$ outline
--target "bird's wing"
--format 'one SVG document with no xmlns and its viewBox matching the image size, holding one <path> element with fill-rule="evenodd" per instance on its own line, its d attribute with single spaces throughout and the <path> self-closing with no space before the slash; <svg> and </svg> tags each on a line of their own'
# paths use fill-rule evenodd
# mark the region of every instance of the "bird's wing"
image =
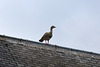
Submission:
<svg viewBox="0 0 100 67">
<path fill-rule="evenodd" d="M 46 32 L 43 36 L 42 39 L 45 40 L 49 40 L 52 36 L 51 37 L 50 32 Z"/>
<path fill-rule="evenodd" d="M 42 36 L 45 38 L 47 38 L 49 36 L 49 32 L 47 32 Z"/>
</svg>

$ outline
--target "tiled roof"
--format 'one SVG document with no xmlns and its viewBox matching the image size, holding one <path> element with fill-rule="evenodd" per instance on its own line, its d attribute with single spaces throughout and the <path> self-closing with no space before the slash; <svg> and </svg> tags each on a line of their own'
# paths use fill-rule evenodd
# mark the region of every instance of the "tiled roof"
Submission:
<svg viewBox="0 0 100 67">
<path fill-rule="evenodd" d="M 0 67 L 100 67 L 100 54 L 90 52 L 79 50 L 68 48 L 62 47 L 55 45 L 48 45 L 41 43 L 36 42 L 22 39 L 12 37 L 4 36 L 0 35 Z"/>
</svg>

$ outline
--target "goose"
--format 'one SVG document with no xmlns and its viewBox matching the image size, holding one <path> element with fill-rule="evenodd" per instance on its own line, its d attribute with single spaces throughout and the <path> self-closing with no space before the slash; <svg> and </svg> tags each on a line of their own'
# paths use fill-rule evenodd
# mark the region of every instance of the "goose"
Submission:
<svg viewBox="0 0 100 67">
<path fill-rule="evenodd" d="M 50 31 L 51 32 L 47 32 L 43 35 L 39 41 L 42 42 L 45 40 L 45 42 L 46 44 L 49 44 L 49 39 L 50 40 L 52 38 L 53 34 L 52 36 L 53 30 L 53 28 L 57 28 L 55 26 L 51 26 Z M 47 40 L 48 42 L 48 43 L 46 43 Z"/>
</svg>

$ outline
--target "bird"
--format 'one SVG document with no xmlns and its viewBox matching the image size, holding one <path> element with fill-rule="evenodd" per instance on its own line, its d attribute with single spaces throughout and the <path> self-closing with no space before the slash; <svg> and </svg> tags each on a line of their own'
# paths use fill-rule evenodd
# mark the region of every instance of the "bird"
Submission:
<svg viewBox="0 0 100 67">
<path fill-rule="evenodd" d="M 53 34 L 52 36 L 53 30 L 53 28 L 57 28 L 55 26 L 51 26 L 50 31 L 51 32 L 47 32 L 43 35 L 39 41 L 42 42 L 45 40 L 45 42 L 46 44 L 49 44 L 49 39 L 50 40 L 52 38 Z M 46 43 L 47 40 L 48 42 L 48 43 Z"/>
</svg>

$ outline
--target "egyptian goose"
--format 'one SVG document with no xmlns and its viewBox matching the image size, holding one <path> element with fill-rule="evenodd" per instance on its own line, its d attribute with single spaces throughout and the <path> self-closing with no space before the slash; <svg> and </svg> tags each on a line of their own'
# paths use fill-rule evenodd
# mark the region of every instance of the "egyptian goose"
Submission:
<svg viewBox="0 0 100 67">
<path fill-rule="evenodd" d="M 49 44 L 49 39 L 50 40 L 52 36 L 52 31 L 53 33 L 52 29 L 57 27 L 53 26 L 51 26 L 50 31 L 51 32 L 46 32 L 39 41 L 42 42 L 45 40 L 45 43 L 48 44 Z M 46 39 L 48 42 L 48 43 L 46 43 Z"/>
</svg>

